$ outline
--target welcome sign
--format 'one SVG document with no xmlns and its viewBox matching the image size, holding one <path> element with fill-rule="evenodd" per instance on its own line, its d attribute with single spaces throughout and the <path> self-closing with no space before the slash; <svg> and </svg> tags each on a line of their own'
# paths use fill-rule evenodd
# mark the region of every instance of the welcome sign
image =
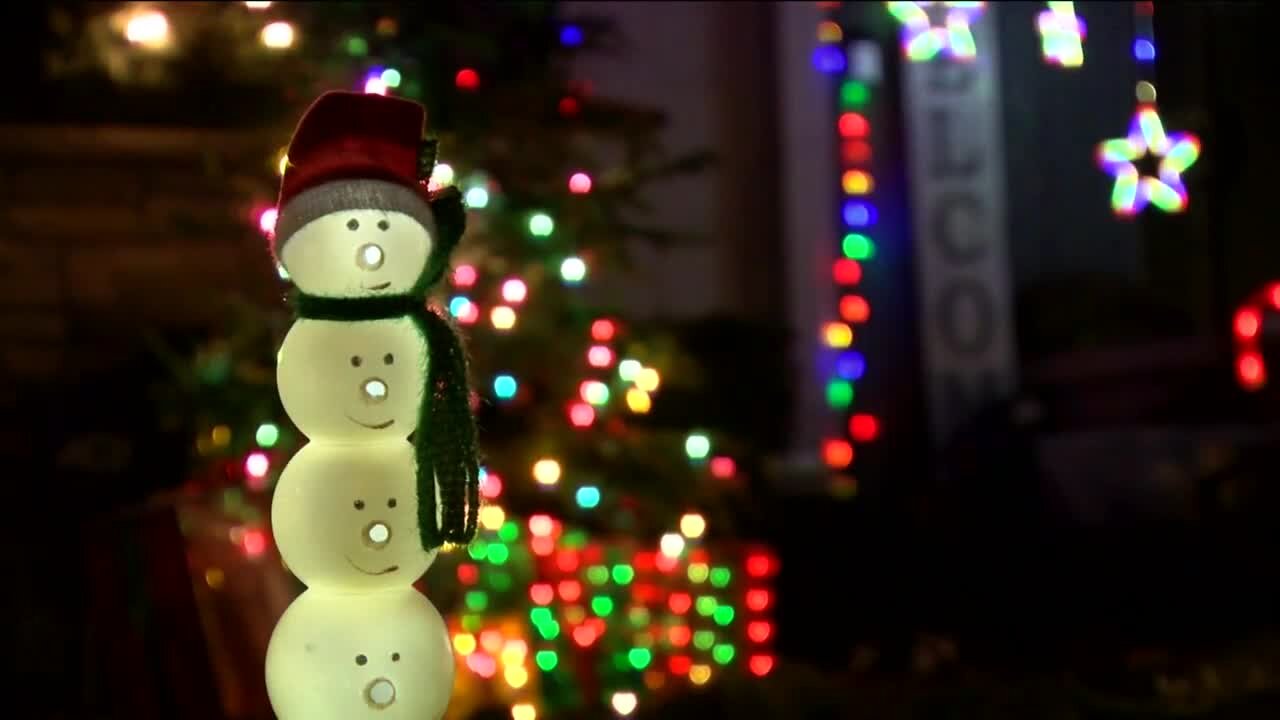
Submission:
<svg viewBox="0 0 1280 720">
<path fill-rule="evenodd" d="M 1006 220 L 1006 194 L 996 31 L 999 3 L 987 3 L 986 12 L 972 19 L 975 54 L 967 58 L 940 54 L 928 61 L 904 61 L 903 79 L 919 299 L 921 344 L 933 442 L 939 448 L 957 427 L 985 405 L 1009 393 L 1016 386 L 1017 366 Z"/>
</svg>

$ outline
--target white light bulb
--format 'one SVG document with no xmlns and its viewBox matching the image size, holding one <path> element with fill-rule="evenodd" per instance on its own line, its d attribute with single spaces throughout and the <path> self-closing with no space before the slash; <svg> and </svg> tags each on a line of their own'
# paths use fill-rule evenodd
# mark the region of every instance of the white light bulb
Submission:
<svg viewBox="0 0 1280 720">
<path fill-rule="evenodd" d="M 381 402 L 387 398 L 388 394 L 388 389 L 385 383 L 378 379 L 370 379 L 364 383 L 364 394 L 367 401 L 371 403 Z"/>
<path fill-rule="evenodd" d="M 663 554 L 669 557 L 674 558 L 678 557 L 683 551 L 685 547 L 685 540 L 681 535 L 674 533 L 668 533 L 663 535 L 660 541 L 660 549 Z"/>
<path fill-rule="evenodd" d="M 375 244 L 364 244 L 358 250 L 358 258 L 357 262 L 358 266 L 365 270 L 377 270 L 383 265 L 385 258 L 384 252 L 381 247 Z"/>
</svg>

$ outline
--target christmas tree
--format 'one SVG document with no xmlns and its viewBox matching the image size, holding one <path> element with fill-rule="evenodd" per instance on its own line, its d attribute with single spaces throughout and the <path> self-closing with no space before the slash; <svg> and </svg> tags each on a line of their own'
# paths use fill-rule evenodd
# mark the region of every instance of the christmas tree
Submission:
<svg viewBox="0 0 1280 720">
<path fill-rule="evenodd" d="M 661 324 L 629 322 L 608 281 L 626 268 L 628 243 L 687 240 L 645 221 L 644 189 L 676 174 L 698 172 L 710 159 L 703 153 L 671 155 L 658 142 L 664 121 L 659 113 L 602 99 L 572 73 L 576 53 L 615 49 L 617 34 L 599 19 L 564 17 L 555 3 L 246 3 L 126 3 L 54 8 L 51 24 L 60 39 L 46 70 L 115 121 L 248 128 L 280 151 L 262 159 L 260 174 L 233 178 L 248 208 L 244 231 L 268 236 L 275 225 L 274 199 L 292 125 L 317 93 L 338 88 L 399 95 L 424 103 L 439 152 L 430 182 L 459 187 L 468 207 L 468 228 L 438 303 L 462 327 L 471 357 L 485 465 L 480 537 L 470 547 L 443 554 L 426 578 L 428 594 L 445 611 L 462 666 L 453 715 L 500 704 L 515 718 L 594 716 L 606 707 L 625 716 L 658 691 L 707 683 L 722 673 L 763 677 L 773 670 L 770 578 L 778 567 L 772 552 L 739 540 L 733 521 L 744 517 L 744 476 L 755 460 L 733 437 L 698 425 L 699 389 L 713 369 L 698 363 Z M 273 557 L 266 511 L 275 474 L 304 439 L 290 426 L 274 394 L 274 353 L 288 320 L 283 303 L 262 307 L 249 303 L 229 318 L 226 330 L 190 352 L 158 344 L 178 379 L 162 387 L 157 406 L 195 427 L 190 486 L 216 489 L 218 512 L 230 518 L 228 535 L 251 562 Z M 231 582 L 220 567 L 202 570 L 209 587 Z M 278 295 L 289 287 L 282 269 Z"/>
</svg>

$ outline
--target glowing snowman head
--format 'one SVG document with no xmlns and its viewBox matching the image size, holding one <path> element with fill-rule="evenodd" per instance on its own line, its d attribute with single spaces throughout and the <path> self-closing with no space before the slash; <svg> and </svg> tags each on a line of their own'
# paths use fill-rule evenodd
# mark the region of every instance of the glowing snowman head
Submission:
<svg viewBox="0 0 1280 720">
<path fill-rule="evenodd" d="M 271 636 L 266 657 L 266 683 L 271 704 L 279 720 L 358 720 L 365 717 L 380 720 L 438 720 L 444 715 L 453 686 L 454 661 L 443 620 L 428 600 L 410 586 L 400 590 L 353 595 L 306 591 L 288 607 Z"/>
<path fill-rule="evenodd" d="M 402 440 L 414 431 L 425 387 L 427 352 L 422 336 L 409 318 L 348 322 L 303 319 L 294 323 L 285 337 L 278 356 L 277 385 L 284 409 L 302 433 L 311 438 L 342 442 L 372 442 Z"/>
<path fill-rule="evenodd" d="M 283 207 L 276 227 L 279 260 L 296 286 L 305 293 L 327 297 L 357 298 L 408 293 L 424 274 L 434 245 L 432 212 L 426 199 L 408 187 L 377 180 L 351 180 L 326 183 L 302 192 Z"/>
<path fill-rule="evenodd" d="M 286 566 L 307 586 L 333 592 L 361 592 L 407 586 L 423 575 L 438 552 L 423 550 L 420 536 L 413 447 L 406 441 L 369 445 L 307 444 L 292 457 L 282 473 L 274 493 L 272 505 L 272 530 Z"/>
</svg>

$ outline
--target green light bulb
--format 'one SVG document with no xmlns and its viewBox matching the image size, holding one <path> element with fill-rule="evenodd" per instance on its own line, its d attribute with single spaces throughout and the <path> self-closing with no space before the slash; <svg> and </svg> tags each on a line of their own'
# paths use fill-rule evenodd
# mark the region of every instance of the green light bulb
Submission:
<svg viewBox="0 0 1280 720">
<path fill-rule="evenodd" d="M 517 540 L 519 536 L 519 526 L 513 521 L 508 520 L 501 527 L 498 532 L 499 537 L 503 542 L 511 543 Z"/>
<path fill-rule="evenodd" d="M 854 109 L 862 107 L 868 101 L 869 95 L 868 89 L 866 85 L 856 80 L 848 80 L 841 84 L 840 93 L 840 101 L 843 109 Z"/>
<path fill-rule="evenodd" d="M 729 644 L 720 644 L 715 646 L 712 652 L 713 659 L 718 663 L 723 665 L 730 663 L 733 659 L 735 655 L 735 648 Z"/>
<path fill-rule="evenodd" d="M 599 616 L 605 617 L 611 614 L 614 608 L 613 600 L 607 596 L 597 596 L 591 600 L 590 604 L 593 612 Z"/>
<path fill-rule="evenodd" d="M 264 448 L 271 448 L 278 442 L 280 433 L 278 427 L 273 423 L 263 423 L 257 429 L 255 435 L 255 439 L 258 445 Z"/>
<path fill-rule="evenodd" d="M 555 669 L 558 664 L 558 657 L 555 651 L 551 650 L 540 650 L 535 655 L 535 661 L 538 667 L 545 672 L 549 672 Z"/>
<path fill-rule="evenodd" d="M 624 564 L 620 564 L 613 567 L 612 575 L 615 582 L 620 585 L 628 585 L 634 578 L 635 574 L 634 570 L 630 565 Z"/>
<path fill-rule="evenodd" d="M 735 613 L 733 607 L 726 605 L 721 605 L 716 607 L 713 613 L 713 619 L 719 626 L 728 626 L 733 620 Z"/>
<path fill-rule="evenodd" d="M 854 392 L 853 385 L 847 381 L 841 380 L 834 380 L 828 383 L 826 392 L 828 405 L 836 409 L 841 409 L 849 407 L 853 400 L 854 396 Z"/>
<path fill-rule="evenodd" d="M 506 563 L 509 558 L 510 554 L 509 548 L 505 544 L 499 543 L 493 543 L 488 546 L 487 553 L 488 560 L 496 565 L 502 565 Z"/>
<path fill-rule="evenodd" d="M 686 439 L 685 446 L 686 453 L 690 459 L 698 460 L 705 458 L 709 454 L 711 445 L 709 439 L 706 435 L 699 433 L 690 434 Z"/>
<path fill-rule="evenodd" d="M 731 577 L 731 572 L 728 568 L 722 567 L 716 567 L 711 569 L 709 577 L 712 585 L 717 588 L 724 588 L 729 584 Z"/>
<path fill-rule="evenodd" d="M 554 229 L 554 222 L 550 216 L 545 213 L 538 212 L 534 214 L 530 217 L 528 226 L 530 234 L 542 238 L 550 236 Z"/>
<path fill-rule="evenodd" d="M 650 664 L 652 657 L 651 652 L 645 648 L 632 648 L 628 654 L 628 660 L 633 667 L 638 670 L 643 670 Z"/>
<path fill-rule="evenodd" d="M 362 37 L 354 35 L 347 38 L 346 45 L 346 51 L 349 55 L 357 57 L 362 57 L 368 54 L 369 49 L 367 41 Z"/>
</svg>

